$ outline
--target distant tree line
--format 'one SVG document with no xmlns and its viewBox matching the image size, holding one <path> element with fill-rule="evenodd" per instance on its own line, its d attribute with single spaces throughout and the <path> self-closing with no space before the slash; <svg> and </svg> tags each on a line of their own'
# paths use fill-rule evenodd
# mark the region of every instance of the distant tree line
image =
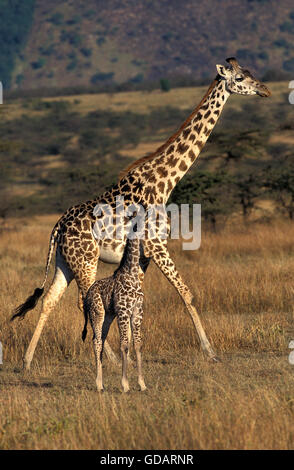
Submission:
<svg viewBox="0 0 294 470">
<path fill-rule="evenodd" d="M 278 167 L 271 165 L 263 169 L 256 172 L 245 175 L 240 174 L 232 175 L 224 171 L 211 172 L 207 171 L 205 172 L 197 171 L 191 174 L 187 174 L 178 184 L 172 193 L 169 202 L 180 204 L 186 203 L 193 204 L 201 204 L 201 211 L 204 221 L 208 222 L 212 229 L 216 230 L 218 223 L 222 223 L 234 215 L 241 215 L 245 223 L 249 220 L 252 213 L 258 206 L 258 202 L 262 199 L 273 201 L 273 208 L 271 212 L 282 215 L 294 221 L 294 164 L 288 164 L 282 167 Z"/>
</svg>

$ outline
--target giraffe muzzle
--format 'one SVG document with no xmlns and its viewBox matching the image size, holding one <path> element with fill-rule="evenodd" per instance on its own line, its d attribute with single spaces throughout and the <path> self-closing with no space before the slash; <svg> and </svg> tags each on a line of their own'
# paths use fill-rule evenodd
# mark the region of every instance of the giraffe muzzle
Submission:
<svg viewBox="0 0 294 470">
<path fill-rule="evenodd" d="M 262 97 L 267 97 L 271 96 L 271 91 L 263 84 L 261 84 L 257 89 L 257 94 Z"/>
</svg>

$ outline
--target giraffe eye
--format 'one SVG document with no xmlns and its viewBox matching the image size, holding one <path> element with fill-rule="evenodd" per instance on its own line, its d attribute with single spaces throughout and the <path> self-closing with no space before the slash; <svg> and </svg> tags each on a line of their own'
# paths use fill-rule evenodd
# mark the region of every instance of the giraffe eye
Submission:
<svg viewBox="0 0 294 470">
<path fill-rule="evenodd" d="M 237 77 L 235 80 L 239 82 L 243 81 L 244 78 L 242 77 Z"/>
</svg>

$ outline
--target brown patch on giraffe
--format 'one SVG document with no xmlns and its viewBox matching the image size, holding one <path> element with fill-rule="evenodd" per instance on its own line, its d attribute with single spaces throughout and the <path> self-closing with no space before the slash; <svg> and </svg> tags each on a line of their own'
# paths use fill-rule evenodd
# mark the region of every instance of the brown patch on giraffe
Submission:
<svg viewBox="0 0 294 470">
<path fill-rule="evenodd" d="M 158 188 L 161 193 L 163 193 L 165 188 L 165 183 L 164 181 L 160 181 L 158 184 Z"/>
<path fill-rule="evenodd" d="M 93 238 L 92 235 L 90 234 L 92 233 L 82 233 L 82 239 L 89 240 L 91 240 L 92 242 Z"/>
<path fill-rule="evenodd" d="M 200 151 L 203 147 L 204 145 L 204 143 L 200 141 L 196 141 L 195 145 L 199 148 Z"/>
<path fill-rule="evenodd" d="M 68 236 L 73 237 L 79 237 L 80 233 L 79 231 L 73 228 L 69 228 L 67 232 Z"/>
<path fill-rule="evenodd" d="M 182 171 L 186 171 L 188 168 L 187 164 L 183 161 L 182 161 L 179 166 L 179 170 Z"/>
<path fill-rule="evenodd" d="M 176 146 L 172 145 L 167 149 L 166 154 L 168 155 L 174 152 L 175 147 Z"/>
<path fill-rule="evenodd" d="M 162 166 L 161 166 L 157 168 L 157 171 L 160 177 L 166 177 L 168 175 L 168 171 Z"/>
<path fill-rule="evenodd" d="M 185 153 L 189 148 L 189 146 L 184 143 L 179 143 L 177 149 L 177 150 L 181 155 Z"/>
<path fill-rule="evenodd" d="M 183 135 L 184 139 L 188 139 L 187 138 L 191 131 L 191 127 L 189 126 L 188 128 L 183 131 Z"/>
<path fill-rule="evenodd" d="M 196 134 L 200 134 L 201 131 L 203 126 L 203 123 L 202 122 L 194 126 L 194 131 L 198 133 Z"/>
<path fill-rule="evenodd" d="M 144 177 L 146 181 L 155 182 L 156 180 L 154 176 L 154 174 L 152 170 L 148 170 L 150 171 L 143 171 L 141 175 L 143 179 Z"/>
<path fill-rule="evenodd" d="M 172 168 L 176 166 L 176 165 L 179 160 L 180 159 L 172 155 L 167 159 L 166 163 L 168 166 Z"/>
<path fill-rule="evenodd" d="M 169 179 L 168 182 L 167 189 L 168 193 L 173 189 L 173 185 L 171 181 Z"/>
<path fill-rule="evenodd" d="M 192 162 L 196 159 L 196 154 L 192 151 L 194 150 L 190 150 L 188 154 L 189 157 Z"/>
<path fill-rule="evenodd" d="M 156 194 L 156 192 L 154 186 L 148 186 L 145 188 L 145 192 L 146 198 L 147 198 L 151 196 L 152 196 L 153 199 Z"/>
</svg>

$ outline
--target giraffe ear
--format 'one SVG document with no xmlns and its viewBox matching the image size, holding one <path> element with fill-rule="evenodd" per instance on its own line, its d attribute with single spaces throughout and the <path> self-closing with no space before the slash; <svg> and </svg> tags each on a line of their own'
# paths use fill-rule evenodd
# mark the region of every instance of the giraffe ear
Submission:
<svg viewBox="0 0 294 470">
<path fill-rule="evenodd" d="M 225 66 L 218 64 L 217 63 L 216 68 L 218 73 L 221 77 L 226 78 L 227 76 L 226 70 Z"/>
</svg>

